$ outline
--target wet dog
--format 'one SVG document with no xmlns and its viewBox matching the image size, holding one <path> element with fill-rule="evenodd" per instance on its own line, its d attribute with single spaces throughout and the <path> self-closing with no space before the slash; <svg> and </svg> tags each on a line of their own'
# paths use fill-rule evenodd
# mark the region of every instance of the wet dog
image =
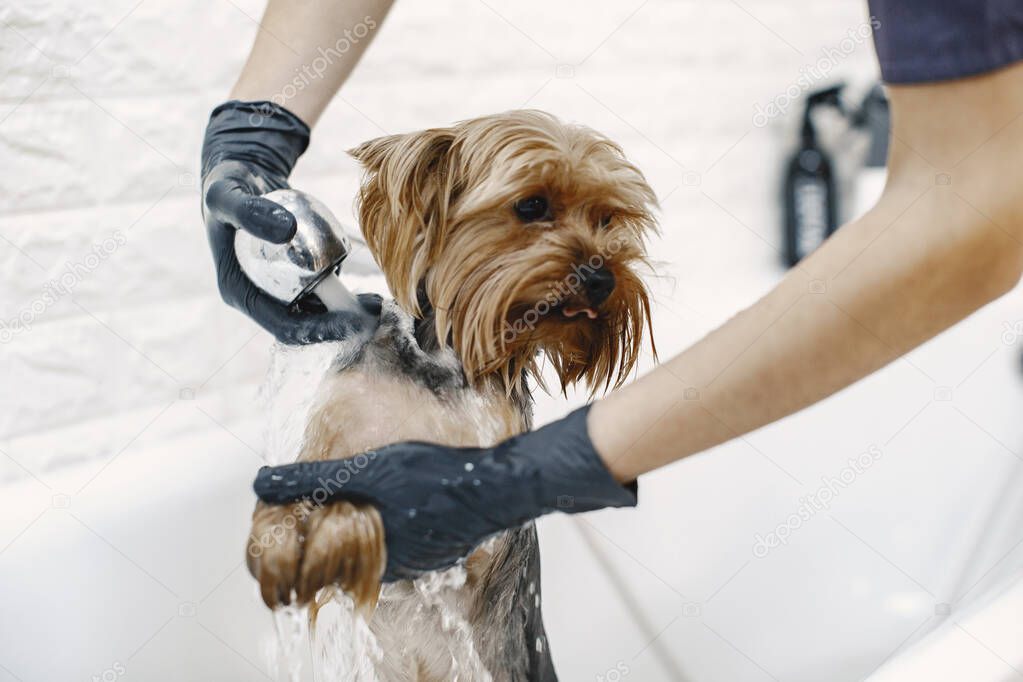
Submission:
<svg viewBox="0 0 1023 682">
<path fill-rule="evenodd" d="M 514 111 L 461 122 L 452 126 L 370 140 L 351 152 L 366 170 L 358 201 L 361 229 L 395 299 L 384 303 L 373 337 L 340 354 L 317 390 L 298 460 L 351 458 L 356 469 L 360 453 L 392 442 L 415 439 L 464 446 L 487 446 L 531 428 L 530 382 L 542 384 L 541 364 L 549 363 L 562 389 L 582 381 L 594 392 L 619 385 L 636 365 L 649 319 L 649 298 L 638 271 L 646 265 L 645 238 L 655 227 L 653 190 L 614 142 L 587 128 L 563 123 L 540 111 Z M 555 680 L 540 613 L 538 548 L 533 525 L 507 532 L 478 548 L 466 561 L 464 579 L 441 588 L 442 605 L 407 581 L 380 586 L 386 559 L 382 523 L 372 505 L 347 502 L 319 505 L 312 501 L 289 505 L 256 505 L 248 558 L 266 605 L 325 603 L 339 587 L 363 609 L 384 654 L 376 672 L 382 681 L 454 679 L 461 658 L 476 659 L 492 680 Z M 453 628 L 443 612 L 455 613 L 468 628 Z"/>
</svg>

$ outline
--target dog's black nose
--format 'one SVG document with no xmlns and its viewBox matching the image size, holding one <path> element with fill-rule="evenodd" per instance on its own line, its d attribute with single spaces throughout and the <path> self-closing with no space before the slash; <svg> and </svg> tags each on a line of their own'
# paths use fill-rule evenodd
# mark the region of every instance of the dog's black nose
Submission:
<svg viewBox="0 0 1023 682">
<path fill-rule="evenodd" d="M 598 306 L 608 299 L 615 287 L 615 278 L 612 272 L 605 267 L 601 267 L 586 276 L 584 285 L 589 302 L 594 306 Z"/>
</svg>

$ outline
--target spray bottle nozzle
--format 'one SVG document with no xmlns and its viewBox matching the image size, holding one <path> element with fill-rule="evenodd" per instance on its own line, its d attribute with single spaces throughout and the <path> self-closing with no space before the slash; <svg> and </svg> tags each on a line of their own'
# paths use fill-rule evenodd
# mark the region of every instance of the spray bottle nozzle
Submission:
<svg viewBox="0 0 1023 682">
<path fill-rule="evenodd" d="M 813 124 L 812 113 L 818 106 L 832 106 L 841 113 L 845 112 L 841 98 L 841 94 L 846 84 L 840 83 L 835 85 L 812 93 L 807 96 L 804 111 L 802 127 L 802 135 L 804 146 L 813 146 L 816 141 L 816 132 Z"/>
<path fill-rule="evenodd" d="M 812 93 L 807 98 L 807 107 L 811 108 L 818 105 L 827 104 L 834 106 L 841 110 L 842 106 L 840 95 L 845 86 L 844 82 Z"/>
</svg>

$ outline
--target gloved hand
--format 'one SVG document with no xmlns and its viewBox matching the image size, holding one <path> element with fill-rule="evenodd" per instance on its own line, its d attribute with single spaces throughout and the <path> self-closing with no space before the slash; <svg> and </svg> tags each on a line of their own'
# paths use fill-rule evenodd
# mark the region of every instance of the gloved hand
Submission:
<svg viewBox="0 0 1023 682">
<path fill-rule="evenodd" d="M 305 344 L 347 337 L 367 324 L 367 318 L 350 312 L 315 312 L 293 309 L 257 288 L 241 270 L 234 251 L 236 229 L 244 229 L 258 238 L 277 243 L 289 242 L 296 230 L 296 218 L 283 207 L 258 195 L 288 186 L 287 180 L 298 158 L 305 150 L 309 141 L 309 127 L 293 114 L 274 103 L 229 101 L 213 110 L 206 132 L 202 152 L 202 210 L 214 259 L 220 293 L 224 301 L 247 315 L 285 344 Z"/>
<path fill-rule="evenodd" d="M 398 443 L 348 459 L 298 463 L 260 469 L 253 487 L 260 499 L 271 504 L 282 504 L 305 498 L 320 504 L 343 499 L 373 503 L 378 510 L 384 523 L 387 558 L 384 582 L 418 577 L 422 573 L 451 566 L 490 536 L 556 510 L 574 514 L 606 507 L 634 506 L 637 501 L 637 485 L 622 486 L 614 480 L 592 445 L 587 430 L 588 405 L 541 429 L 516 436 L 490 448 L 458 448 L 420 442 Z"/>
</svg>

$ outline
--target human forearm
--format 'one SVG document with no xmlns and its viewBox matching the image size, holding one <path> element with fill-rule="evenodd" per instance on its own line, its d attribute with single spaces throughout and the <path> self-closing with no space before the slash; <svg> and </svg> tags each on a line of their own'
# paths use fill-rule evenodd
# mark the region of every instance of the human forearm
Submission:
<svg viewBox="0 0 1023 682">
<path fill-rule="evenodd" d="M 981 102 L 988 112 L 997 109 L 985 93 L 965 92 L 960 89 L 935 102 L 926 89 L 894 94 L 897 128 L 890 165 L 890 183 L 880 203 L 864 217 L 844 227 L 817 252 L 789 274 L 767 296 L 686 351 L 633 384 L 595 404 L 589 422 L 593 442 L 619 480 L 625 480 L 736 437 L 806 407 L 864 377 L 963 318 L 1013 286 L 1019 278 L 1023 202 L 1018 197 L 1018 174 L 1011 161 L 1023 152 L 1023 125 L 1018 121 L 1005 125 L 1022 107 L 1017 99 L 1002 102 L 1004 116 L 970 117 L 970 100 Z M 950 185 L 935 179 L 946 167 L 954 175 Z M 944 112 L 945 120 L 935 121 L 934 111 Z M 997 92 L 1012 92 L 1003 82 Z"/>
<path fill-rule="evenodd" d="M 842 269 L 842 262 L 853 257 L 889 214 L 880 206 L 858 222 L 843 228 L 844 233 L 806 267 L 810 271 L 834 273 L 829 277 L 811 278 L 803 271 L 793 271 L 770 294 L 695 345 L 639 381 L 594 406 L 590 434 L 618 479 L 625 481 L 678 458 L 707 449 L 806 407 L 866 376 L 956 322 L 1005 291 L 1018 276 L 1004 260 L 1005 251 L 994 247 L 993 235 L 978 235 L 978 241 L 954 239 L 954 227 L 945 222 L 948 240 L 937 253 L 916 253 L 920 245 L 910 229 L 892 241 L 883 261 L 872 260 L 869 267 Z"/>
<path fill-rule="evenodd" d="M 269 0 L 252 50 L 240 76 L 231 93 L 231 98 L 250 101 L 269 100 L 290 110 L 310 126 L 314 124 L 353 69 L 378 30 L 394 0 L 308 0 L 301 2 L 286 0 Z"/>
</svg>

